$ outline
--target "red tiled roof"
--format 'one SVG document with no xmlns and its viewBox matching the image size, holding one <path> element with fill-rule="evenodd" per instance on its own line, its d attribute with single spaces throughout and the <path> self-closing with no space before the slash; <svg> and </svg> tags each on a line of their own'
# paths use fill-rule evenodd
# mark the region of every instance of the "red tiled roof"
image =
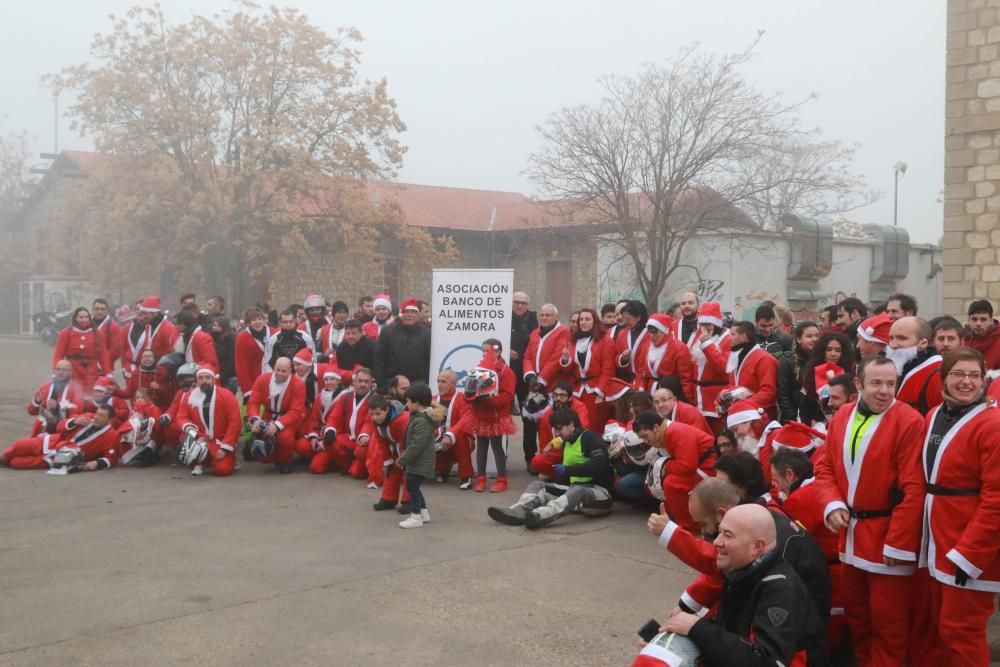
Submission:
<svg viewBox="0 0 1000 667">
<path fill-rule="evenodd" d="M 498 232 L 557 227 L 569 228 L 586 226 L 591 223 L 581 218 L 574 221 L 558 213 L 557 208 L 546 203 L 534 200 L 519 193 L 389 182 L 372 182 L 365 184 L 374 201 L 397 201 L 409 225 L 426 229 L 486 232 L 493 220 L 493 229 Z M 85 172 L 105 167 L 114 156 L 90 152 L 64 151 L 63 155 Z M 334 208 L 334 200 L 324 196 L 323 192 L 313 192 L 300 204 L 308 215 L 324 215 Z M 745 215 L 736 208 L 723 208 L 717 218 L 726 218 L 737 226 L 753 225 Z M 705 201 L 703 192 L 694 192 L 678 199 L 684 202 Z M 719 196 L 712 192 L 708 199 Z"/>
</svg>

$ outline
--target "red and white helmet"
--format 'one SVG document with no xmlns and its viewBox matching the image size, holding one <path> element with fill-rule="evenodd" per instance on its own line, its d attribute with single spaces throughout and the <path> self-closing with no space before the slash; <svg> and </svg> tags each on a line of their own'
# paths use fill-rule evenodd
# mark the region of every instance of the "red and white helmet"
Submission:
<svg viewBox="0 0 1000 667">
<path fill-rule="evenodd" d="M 687 638 L 673 633 L 660 633 L 653 638 L 640 652 L 632 663 L 632 667 L 695 667 L 700 664 L 700 652 L 694 642 Z"/>
<path fill-rule="evenodd" d="M 665 500 L 665 496 L 663 486 L 664 479 L 667 473 L 665 465 L 669 459 L 668 457 L 661 457 L 654 461 L 649 467 L 647 471 L 646 483 L 645 483 L 647 491 L 655 498 L 661 501 Z"/>
<path fill-rule="evenodd" d="M 303 304 L 304 309 L 319 308 L 326 308 L 326 303 L 324 298 L 317 294 L 312 294 L 307 296 Z"/>
</svg>

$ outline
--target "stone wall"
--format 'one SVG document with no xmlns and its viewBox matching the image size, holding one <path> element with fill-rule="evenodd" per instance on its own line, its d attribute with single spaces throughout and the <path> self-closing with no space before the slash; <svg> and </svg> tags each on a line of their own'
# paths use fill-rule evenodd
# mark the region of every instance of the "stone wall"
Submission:
<svg viewBox="0 0 1000 667">
<path fill-rule="evenodd" d="M 943 304 L 944 312 L 957 316 L 964 315 L 969 302 L 979 298 L 988 298 L 995 302 L 1000 301 L 1000 148 L 1000 0 L 949 0 L 947 4 L 948 16 L 946 94 L 945 169 L 943 257 L 944 273 Z"/>
</svg>

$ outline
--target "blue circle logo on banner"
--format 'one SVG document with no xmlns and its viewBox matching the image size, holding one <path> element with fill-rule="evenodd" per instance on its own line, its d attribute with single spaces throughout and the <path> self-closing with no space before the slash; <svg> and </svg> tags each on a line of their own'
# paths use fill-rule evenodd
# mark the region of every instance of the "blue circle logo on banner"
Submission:
<svg viewBox="0 0 1000 667">
<path fill-rule="evenodd" d="M 466 378 L 470 370 L 476 367 L 482 359 L 483 354 L 481 345 L 465 344 L 456 347 L 447 353 L 442 360 L 438 372 L 444 371 L 449 369 L 456 373 L 458 379 L 457 383 L 460 390 L 464 389 Z"/>
</svg>

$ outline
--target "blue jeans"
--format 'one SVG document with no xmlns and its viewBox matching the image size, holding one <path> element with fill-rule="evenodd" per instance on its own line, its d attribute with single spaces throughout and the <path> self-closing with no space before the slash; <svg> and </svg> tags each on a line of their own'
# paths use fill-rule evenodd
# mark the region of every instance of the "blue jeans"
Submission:
<svg viewBox="0 0 1000 667">
<path fill-rule="evenodd" d="M 648 500 L 649 496 L 645 489 L 645 484 L 646 476 L 645 472 L 631 472 L 617 479 L 614 484 L 614 490 L 616 494 L 625 500 L 634 502 L 639 501 Z"/>
<path fill-rule="evenodd" d="M 405 485 L 410 497 L 410 501 L 411 513 L 415 514 L 419 514 L 422 509 L 427 509 L 426 503 L 420 487 L 423 481 L 424 476 L 407 473 L 405 475 Z"/>
</svg>

